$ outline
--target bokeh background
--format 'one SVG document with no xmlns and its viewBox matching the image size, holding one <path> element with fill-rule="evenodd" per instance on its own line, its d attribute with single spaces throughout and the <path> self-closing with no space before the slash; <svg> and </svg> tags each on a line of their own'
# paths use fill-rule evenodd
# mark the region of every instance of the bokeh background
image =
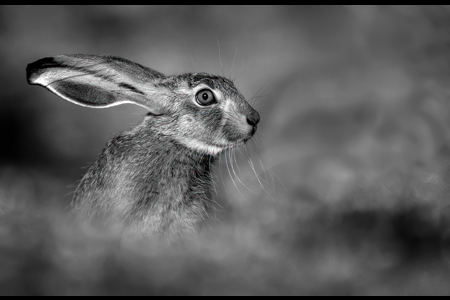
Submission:
<svg viewBox="0 0 450 300">
<path fill-rule="evenodd" d="M 450 8 L 445 6 L 80 6 L 0 6 L 0 128 L 2 133 L 0 151 L 0 295 L 438 295 L 450 295 Z M 140 122 L 146 112 L 137 106 L 127 105 L 100 110 L 76 106 L 39 87 L 26 84 L 25 69 L 27 64 L 43 57 L 69 53 L 110 54 L 125 57 L 167 74 L 202 71 L 234 77 L 237 86 L 260 112 L 262 119 L 253 143 L 229 157 L 223 156 L 215 168 L 217 209 L 197 238 L 170 245 L 115 235 L 106 230 L 89 228 L 72 220 L 67 210 L 76 183 L 113 135 Z"/>
</svg>

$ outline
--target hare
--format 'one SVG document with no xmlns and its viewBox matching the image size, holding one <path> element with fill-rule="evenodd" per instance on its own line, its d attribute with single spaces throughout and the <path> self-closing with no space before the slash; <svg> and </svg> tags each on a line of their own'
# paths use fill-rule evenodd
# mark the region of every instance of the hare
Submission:
<svg viewBox="0 0 450 300">
<path fill-rule="evenodd" d="M 74 54 L 43 58 L 28 65 L 26 70 L 28 83 L 43 86 L 60 97 L 79 105 L 95 108 L 104 108 L 125 103 L 133 103 L 146 108 L 149 112 L 141 124 L 128 131 L 120 133 L 109 141 L 96 162 L 92 164 L 74 192 L 73 209 L 83 218 L 100 220 L 106 224 L 137 232 L 175 237 L 197 231 L 201 223 L 207 216 L 212 204 L 212 188 L 211 165 L 219 154 L 226 149 L 241 146 L 255 134 L 260 117 L 257 111 L 253 109 L 229 79 L 205 73 L 191 73 L 169 76 L 126 59 L 114 56 Z"/>
</svg>

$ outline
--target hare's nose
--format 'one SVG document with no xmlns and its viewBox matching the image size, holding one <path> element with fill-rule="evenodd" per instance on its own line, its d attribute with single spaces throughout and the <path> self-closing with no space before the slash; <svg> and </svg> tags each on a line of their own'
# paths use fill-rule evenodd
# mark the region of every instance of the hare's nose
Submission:
<svg viewBox="0 0 450 300">
<path fill-rule="evenodd" d="M 256 126 L 259 122 L 260 120 L 260 116 L 258 112 L 254 110 L 247 116 L 247 123 L 252 126 Z"/>
</svg>

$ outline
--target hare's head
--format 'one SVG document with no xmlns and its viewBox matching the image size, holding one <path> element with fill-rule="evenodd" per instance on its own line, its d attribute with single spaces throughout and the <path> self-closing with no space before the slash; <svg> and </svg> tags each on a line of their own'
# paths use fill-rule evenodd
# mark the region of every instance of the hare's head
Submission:
<svg viewBox="0 0 450 300">
<path fill-rule="evenodd" d="M 153 130 L 170 137 L 189 148 L 197 152 L 215 155 L 224 150 L 244 143 L 254 135 L 260 116 L 249 104 L 229 79 L 204 73 L 193 73 L 169 76 L 122 58 L 110 56 L 80 55 L 61 55 L 42 59 L 28 65 L 27 76 L 29 84 L 40 84 L 58 95 L 70 101 L 83 106 L 102 108 L 127 103 L 135 103 L 150 110 L 149 118 L 157 119 L 158 126 L 153 126 Z"/>
</svg>

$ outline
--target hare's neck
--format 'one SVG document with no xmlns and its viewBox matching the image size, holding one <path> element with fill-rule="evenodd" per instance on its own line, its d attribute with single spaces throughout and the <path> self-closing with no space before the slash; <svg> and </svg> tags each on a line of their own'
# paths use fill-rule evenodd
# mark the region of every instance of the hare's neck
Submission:
<svg viewBox="0 0 450 300">
<path fill-rule="evenodd" d="M 157 231 L 170 224 L 177 230 L 184 230 L 181 225 L 177 227 L 177 223 L 192 227 L 202 219 L 211 202 L 211 194 L 212 184 L 210 169 L 213 157 L 196 153 L 177 143 L 167 136 L 158 133 L 147 126 L 141 125 L 128 132 L 120 134 L 107 143 L 106 147 L 98 160 L 91 167 L 80 183 L 75 194 L 75 206 L 89 215 L 113 216 L 115 220 L 120 219 L 130 219 L 132 223 L 140 222 L 145 225 L 141 228 L 151 227 Z"/>
<path fill-rule="evenodd" d="M 214 157 L 210 155 L 199 153 L 190 149 L 169 135 L 162 133 L 158 130 L 153 130 L 152 127 L 157 127 L 158 123 L 151 126 L 144 124 L 135 128 L 131 132 L 122 134 L 127 137 L 132 136 L 132 144 L 126 154 L 135 159 L 145 159 L 147 162 L 147 168 L 142 168 L 148 171 L 156 169 L 162 170 L 171 167 L 175 172 L 172 177 L 179 179 L 184 179 L 183 175 L 192 175 L 192 172 L 199 173 L 209 173 L 210 169 L 210 165 L 214 162 Z M 161 174 L 157 177 L 165 178 L 165 174 Z"/>
</svg>

